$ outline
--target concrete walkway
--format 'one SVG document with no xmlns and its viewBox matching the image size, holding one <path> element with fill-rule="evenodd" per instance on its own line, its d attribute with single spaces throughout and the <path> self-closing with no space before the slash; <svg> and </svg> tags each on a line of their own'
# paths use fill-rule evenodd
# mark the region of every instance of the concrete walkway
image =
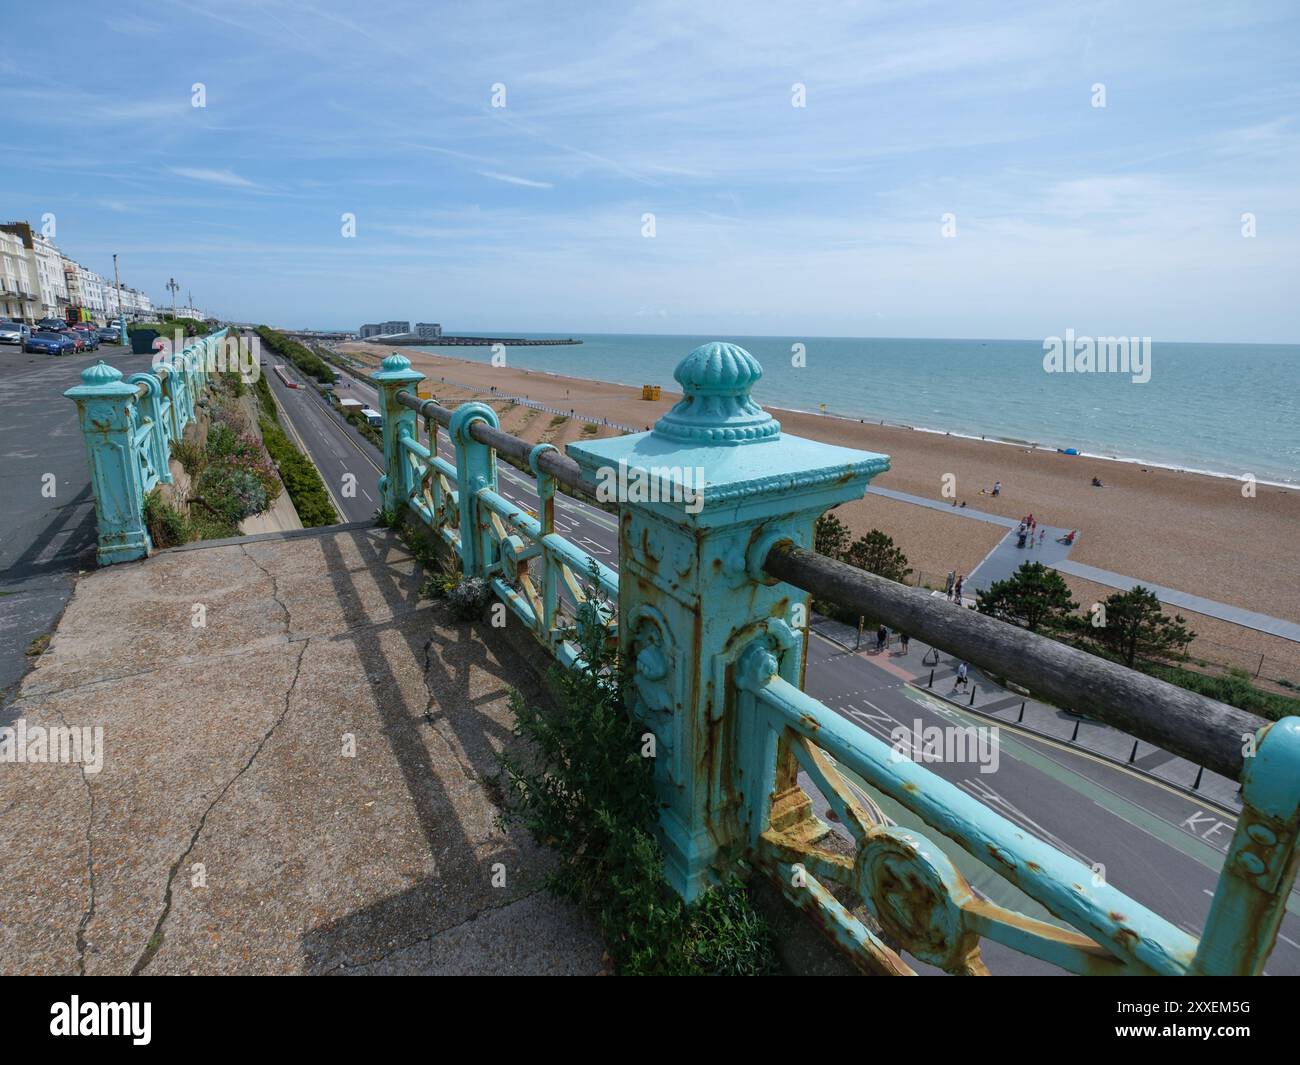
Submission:
<svg viewBox="0 0 1300 1065">
<path fill-rule="evenodd" d="M 145 562 L 115 566 L 81 578 L 48 650 L 25 680 L 0 726 L 103 728 L 103 765 L 0 762 L 0 971 L 7 973 L 594 973 L 601 968 L 603 945 L 583 916 L 539 892 L 551 855 L 493 824 L 496 751 L 515 744 L 507 702 L 512 688 L 534 701 L 544 697 L 517 652 L 495 629 L 450 623 L 442 607 L 418 600 L 421 572 L 396 538 L 380 529 L 315 530 L 162 553 Z"/>
<path fill-rule="evenodd" d="M 986 590 L 995 581 L 1007 579 L 1026 561 L 1039 561 L 1059 571 L 1124 591 L 1140 584 L 1157 595 L 1162 604 L 1191 611 L 1300 643 L 1300 624 L 1077 562 L 1067 559 L 1071 548 L 1056 541 L 1072 530 L 1040 525 L 1047 533 L 1042 546 L 1031 549 L 1017 547 L 1018 520 L 892 490 L 871 486 L 866 492 L 946 513 L 1005 527 L 1010 531 L 966 578 L 963 589 Z M 1085 533 L 1079 531 L 1076 544 Z"/>
</svg>

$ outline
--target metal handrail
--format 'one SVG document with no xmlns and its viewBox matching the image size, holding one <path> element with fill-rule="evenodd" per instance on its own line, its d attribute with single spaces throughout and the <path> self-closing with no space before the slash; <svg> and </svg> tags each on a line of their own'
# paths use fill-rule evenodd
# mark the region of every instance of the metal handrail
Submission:
<svg viewBox="0 0 1300 1065">
<path fill-rule="evenodd" d="M 1225 776 L 1240 781 L 1245 764 L 1244 747 L 1269 722 L 1257 716 L 1059 642 L 786 542 L 771 547 L 763 566 L 765 573 L 825 600 L 869 616 L 945 650 L 989 672 L 1010 679 L 1052 702 L 1096 717 L 1143 740 Z"/>
<path fill-rule="evenodd" d="M 558 484 L 596 500 L 600 500 L 595 483 L 585 477 L 577 463 L 557 450 L 547 450 L 538 455 L 537 468 L 553 477 Z M 534 446 L 521 438 L 476 420 L 469 427 L 469 434 L 477 441 L 520 462 L 527 463 Z M 407 390 L 397 394 L 397 402 L 424 417 L 429 417 L 445 427 L 449 426 L 454 412 L 432 400 L 421 400 Z"/>
</svg>

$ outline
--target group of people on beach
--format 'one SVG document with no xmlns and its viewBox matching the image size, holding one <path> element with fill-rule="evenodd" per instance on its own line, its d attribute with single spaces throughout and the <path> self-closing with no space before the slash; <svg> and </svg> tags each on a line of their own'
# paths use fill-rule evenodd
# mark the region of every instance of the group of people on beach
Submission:
<svg viewBox="0 0 1300 1065">
<path fill-rule="evenodd" d="M 1032 512 L 1020 520 L 1017 534 L 1018 538 L 1018 547 L 1023 548 L 1027 546 L 1031 549 L 1035 546 L 1035 538 L 1040 548 L 1045 540 L 1046 529 L 1039 529 L 1036 519 Z"/>
</svg>

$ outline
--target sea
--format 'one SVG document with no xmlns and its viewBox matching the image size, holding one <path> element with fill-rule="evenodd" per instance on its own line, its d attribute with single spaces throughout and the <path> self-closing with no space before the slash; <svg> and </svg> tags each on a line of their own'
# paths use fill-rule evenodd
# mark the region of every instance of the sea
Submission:
<svg viewBox="0 0 1300 1065">
<path fill-rule="evenodd" d="M 763 405 L 978 438 L 995 439 L 1145 464 L 1300 487 L 1300 345 L 1151 342 L 1144 372 L 1077 372 L 1044 368 L 1049 352 L 1042 340 L 737 337 L 618 334 L 571 334 L 581 345 L 505 348 L 508 366 L 628 385 L 657 384 L 677 390 L 672 374 L 680 359 L 703 342 L 724 339 L 739 344 L 757 358 L 765 371 L 753 394 Z M 429 345 L 417 349 L 471 361 L 491 362 L 489 347 Z M 1084 338 L 1072 338 L 1071 353 L 1084 350 Z M 540 339 L 553 334 L 510 334 Z"/>
</svg>

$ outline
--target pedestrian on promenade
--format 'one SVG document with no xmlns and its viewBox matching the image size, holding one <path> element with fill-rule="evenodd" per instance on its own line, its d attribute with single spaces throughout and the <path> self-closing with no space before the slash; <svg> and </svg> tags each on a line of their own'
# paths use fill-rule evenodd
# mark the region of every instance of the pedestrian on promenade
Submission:
<svg viewBox="0 0 1300 1065">
<path fill-rule="evenodd" d="M 957 579 L 954 588 L 954 600 L 959 604 L 961 604 L 964 579 L 964 575 L 957 576 Z"/>
<path fill-rule="evenodd" d="M 903 655 L 907 655 L 909 650 L 910 636 L 907 632 L 900 632 L 899 637 L 901 652 Z"/>
<path fill-rule="evenodd" d="M 961 688 L 964 692 L 968 683 L 968 665 L 963 661 L 958 664 L 955 681 L 954 690 Z"/>
<path fill-rule="evenodd" d="M 1045 537 L 1046 533 L 1046 529 L 1039 529 L 1039 546 L 1042 547 Z"/>
<path fill-rule="evenodd" d="M 888 630 L 882 622 L 877 631 L 877 652 L 879 653 L 885 650 L 888 645 Z"/>
<path fill-rule="evenodd" d="M 949 571 L 946 579 L 945 592 L 945 596 L 950 600 L 952 599 L 953 591 L 956 579 L 956 570 Z"/>
</svg>

